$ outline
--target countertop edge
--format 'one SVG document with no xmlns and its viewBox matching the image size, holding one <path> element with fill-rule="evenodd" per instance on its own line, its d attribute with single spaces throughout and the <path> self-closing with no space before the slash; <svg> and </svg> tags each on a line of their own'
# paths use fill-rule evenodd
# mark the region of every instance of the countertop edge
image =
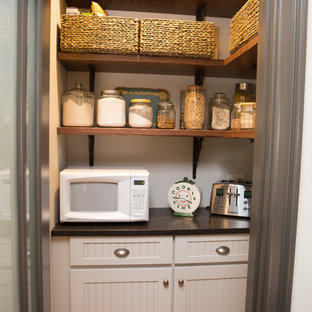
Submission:
<svg viewBox="0 0 312 312">
<path fill-rule="evenodd" d="M 189 235 L 228 234 L 240 234 L 249 233 L 249 228 L 232 228 L 230 229 L 218 229 L 196 230 L 149 230 L 151 231 L 146 230 L 124 231 L 117 230 L 115 231 L 104 230 L 100 231 L 85 230 L 81 231 L 75 230 L 60 230 L 54 229 L 50 232 L 52 237 L 77 236 L 154 236 L 152 235 L 159 236 L 168 236 L 185 235 Z"/>
</svg>

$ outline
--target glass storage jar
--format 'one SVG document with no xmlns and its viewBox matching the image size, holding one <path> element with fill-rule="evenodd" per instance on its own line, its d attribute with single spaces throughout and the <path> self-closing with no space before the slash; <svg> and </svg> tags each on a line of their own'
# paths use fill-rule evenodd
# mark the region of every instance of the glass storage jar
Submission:
<svg viewBox="0 0 312 312">
<path fill-rule="evenodd" d="M 203 129 L 205 121 L 205 112 L 206 108 L 205 99 L 203 92 L 203 86 L 188 86 L 187 91 L 186 89 L 185 103 L 184 120 L 186 129 L 194 130 L 197 129 Z"/>
<path fill-rule="evenodd" d="M 181 92 L 180 90 L 180 129 L 185 129 L 185 123 L 184 119 L 185 109 L 185 102 L 186 90 L 182 90 Z"/>
<path fill-rule="evenodd" d="M 244 103 L 241 103 L 241 112 L 240 117 L 241 129 L 244 130 L 249 130 L 254 128 L 255 124 L 254 125 L 255 116 L 254 105 L 255 107 L 255 102 L 248 102 Z"/>
<path fill-rule="evenodd" d="M 130 104 L 129 107 L 129 125 L 130 127 L 143 128 L 151 128 L 153 124 L 153 108 L 151 105 L 151 101 L 148 99 L 132 99 Z"/>
<path fill-rule="evenodd" d="M 231 129 L 234 130 L 240 130 L 240 118 L 241 108 L 240 103 L 235 103 L 233 106 L 233 108 L 231 114 Z"/>
<path fill-rule="evenodd" d="M 75 83 L 75 88 L 68 91 L 63 92 L 62 99 L 62 122 L 63 126 L 94 126 L 94 106 L 95 98 L 94 93 L 84 90 L 81 83 Z"/>
<path fill-rule="evenodd" d="M 253 128 L 255 128 L 256 118 L 256 102 L 252 102 L 254 103 L 253 106 Z"/>
<path fill-rule="evenodd" d="M 122 93 L 118 90 L 102 90 L 100 99 L 98 99 L 97 104 L 97 125 L 101 127 L 124 127 L 126 123 L 126 103 L 123 97 L 122 98 Z"/>
<path fill-rule="evenodd" d="M 235 84 L 235 92 L 233 96 L 234 103 L 249 102 L 253 101 L 253 99 L 255 96 L 255 84 L 242 82 L 240 83 Z"/>
<path fill-rule="evenodd" d="M 175 118 L 176 112 L 175 114 L 174 104 L 170 102 L 160 102 L 162 103 L 158 103 L 157 118 L 157 128 L 164 129 L 174 129 L 175 127 Z"/>
<path fill-rule="evenodd" d="M 215 130 L 225 130 L 229 128 L 230 126 L 230 107 L 228 104 L 228 99 L 224 93 L 214 93 L 213 98 L 212 96 L 210 104 L 211 106 L 211 128 Z"/>
</svg>

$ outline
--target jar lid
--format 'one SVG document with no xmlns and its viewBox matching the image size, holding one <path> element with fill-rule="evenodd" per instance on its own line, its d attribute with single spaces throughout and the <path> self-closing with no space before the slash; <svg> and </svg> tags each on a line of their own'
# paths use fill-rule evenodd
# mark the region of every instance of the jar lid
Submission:
<svg viewBox="0 0 312 312">
<path fill-rule="evenodd" d="M 102 90 L 101 92 L 101 96 L 106 95 L 113 95 L 122 96 L 122 92 L 119 90 Z"/>
<path fill-rule="evenodd" d="M 67 91 L 64 91 L 63 94 L 70 95 L 89 97 L 93 97 L 95 96 L 93 92 L 90 92 L 82 88 L 82 83 L 76 82 L 75 84 L 75 88 L 72 89 Z"/>
<path fill-rule="evenodd" d="M 255 84 L 252 83 L 248 83 L 243 82 L 239 83 L 236 83 L 235 86 L 235 91 L 250 91 L 254 92 L 255 90 Z"/>
<path fill-rule="evenodd" d="M 174 109 L 174 104 L 171 102 L 161 102 L 159 103 L 158 104 L 158 108 L 161 109 Z"/>
<path fill-rule="evenodd" d="M 214 93 L 212 98 L 211 99 L 211 103 L 214 104 L 228 104 L 228 99 L 225 94 L 226 93 L 216 92 L 218 93 Z"/>
<path fill-rule="evenodd" d="M 240 102 L 239 104 L 242 106 L 249 106 L 256 107 L 256 102 Z"/>
<path fill-rule="evenodd" d="M 146 99 L 133 99 L 132 98 L 131 103 L 149 103 L 150 105 L 151 101 L 152 100 Z"/>
<path fill-rule="evenodd" d="M 203 90 L 204 89 L 203 86 L 198 86 L 194 85 L 196 86 L 188 86 L 187 89 L 190 90 Z"/>
<path fill-rule="evenodd" d="M 213 94 L 213 98 L 219 98 L 222 99 L 220 98 L 225 99 L 223 98 L 227 99 L 226 96 L 226 94 L 224 93 L 218 92 Z"/>
</svg>

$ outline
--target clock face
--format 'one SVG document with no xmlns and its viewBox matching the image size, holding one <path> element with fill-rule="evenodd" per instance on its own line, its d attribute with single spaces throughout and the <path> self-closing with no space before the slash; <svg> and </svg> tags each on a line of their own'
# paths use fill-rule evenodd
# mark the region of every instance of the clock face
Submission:
<svg viewBox="0 0 312 312">
<path fill-rule="evenodd" d="M 201 199 L 199 189 L 193 184 L 183 182 L 173 184 L 170 188 L 168 192 L 168 201 L 170 206 L 175 212 L 190 213 L 194 212 L 198 208 Z"/>
</svg>

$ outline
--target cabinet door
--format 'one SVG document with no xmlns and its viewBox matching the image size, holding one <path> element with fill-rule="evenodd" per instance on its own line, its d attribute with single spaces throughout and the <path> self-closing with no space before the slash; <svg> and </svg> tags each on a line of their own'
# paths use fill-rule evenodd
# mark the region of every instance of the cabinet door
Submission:
<svg viewBox="0 0 312 312">
<path fill-rule="evenodd" d="M 71 312 L 169 312 L 171 303 L 171 268 L 113 268 L 109 269 L 71 269 Z"/>
<path fill-rule="evenodd" d="M 247 264 L 228 264 L 226 265 L 219 265 L 179 267 L 175 267 L 174 301 L 174 312 L 245 312 L 245 296 L 246 290 L 247 268 Z"/>
</svg>

